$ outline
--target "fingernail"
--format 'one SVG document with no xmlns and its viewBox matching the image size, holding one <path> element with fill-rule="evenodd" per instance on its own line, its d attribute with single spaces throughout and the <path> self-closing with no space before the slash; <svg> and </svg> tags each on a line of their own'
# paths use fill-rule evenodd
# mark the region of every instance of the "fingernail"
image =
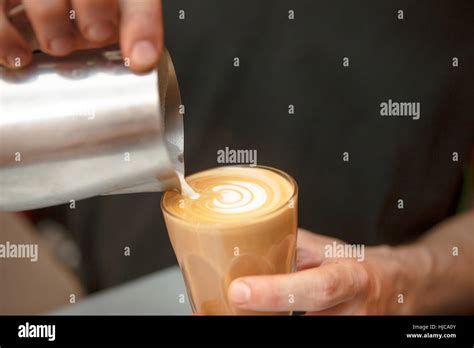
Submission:
<svg viewBox="0 0 474 348">
<path fill-rule="evenodd" d="M 93 23 L 87 27 L 85 32 L 88 39 L 90 40 L 99 42 L 104 41 L 112 37 L 115 31 L 115 27 L 112 22 L 108 21 L 101 21 Z"/>
<path fill-rule="evenodd" d="M 158 55 L 155 47 L 150 41 L 145 40 L 135 43 L 133 46 L 130 59 L 132 64 L 141 68 L 148 68 L 152 66 L 156 63 L 158 59 Z"/>
<path fill-rule="evenodd" d="M 243 304 L 249 301 L 251 294 L 251 290 L 249 286 L 243 281 L 240 281 L 232 283 L 229 289 L 229 297 L 231 301 L 232 302 L 236 304 Z"/>
<path fill-rule="evenodd" d="M 49 45 L 49 50 L 54 54 L 60 55 L 64 55 L 69 53 L 74 49 L 73 40 L 71 36 L 60 36 L 50 40 Z"/>
</svg>

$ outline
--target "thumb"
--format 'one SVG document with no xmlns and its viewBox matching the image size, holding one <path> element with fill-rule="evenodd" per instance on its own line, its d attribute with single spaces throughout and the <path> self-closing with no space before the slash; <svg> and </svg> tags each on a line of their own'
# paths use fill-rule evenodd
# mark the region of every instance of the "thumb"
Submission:
<svg viewBox="0 0 474 348">
<path fill-rule="evenodd" d="M 343 261 L 324 264 L 319 267 L 288 274 L 253 276 L 239 278 L 233 281 L 229 287 L 228 294 L 230 303 L 239 308 L 247 310 L 280 312 L 291 311 L 318 311 L 326 309 L 351 299 L 361 291 L 366 285 L 367 278 L 362 266 L 356 262 L 348 261 Z"/>
</svg>

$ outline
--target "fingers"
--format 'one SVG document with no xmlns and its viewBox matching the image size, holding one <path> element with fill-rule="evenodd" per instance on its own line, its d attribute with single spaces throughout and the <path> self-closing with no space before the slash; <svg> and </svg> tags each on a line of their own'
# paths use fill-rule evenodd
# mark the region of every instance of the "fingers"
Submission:
<svg viewBox="0 0 474 348">
<path fill-rule="evenodd" d="M 54 56 L 64 56 L 77 49 L 81 49 L 98 47 L 115 42 L 118 35 L 120 25 L 120 42 L 123 56 L 129 59 L 131 69 L 137 71 L 146 71 L 155 67 L 163 49 L 163 33 L 161 0 L 120 0 L 120 8 L 116 0 L 24 0 L 23 5 L 37 37 L 41 50 Z M 0 58 L 6 65 L 8 61 L 13 61 L 10 56 L 20 56 L 24 62 L 28 62 L 31 56 L 27 45 L 15 28 L 8 23 L 4 10 L 0 22 L 2 29 L 0 36 L 0 46 L 3 52 L 9 53 Z M 70 17 L 72 7 L 75 11 L 75 17 Z M 5 4 L 5 0 L 1 0 L 0 5 Z M 25 49 L 26 53 L 21 50 Z"/>
<path fill-rule="evenodd" d="M 130 67 L 136 71 L 145 71 L 151 69 L 157 64 L 163 48 L 163 32 L 161 6 L 161 0 L 120 0 L 120 6 L 122 14 L 121 18 L 120 39 L 121 48 L 123 56 L 130 59 Z"/>
<path fill-rule="evenodd" d="M 341 260 L 341 261 L 324 264 L 320 267 L 289 274 L 281 275 L 257 276 L 245 277 L 234 280 L 229 287 L 228 296 L 231 303 L 240 309 L 260 311 L 321 311 L 349 300 L 361 292 L 367 287 L 368 277 L 364 267 L 359 263 L 353 260 Z"/>
<path fill-rule="evenodd" d="M 68 0 L 24 0 L 23 3 L 26 11 L 34 29 L 42 50 L 52 55 L 61 56 L 67 55 L 75 49 L 76 45 L 77 34 L 72 21 L 69 16 L 70 4 Z"/>
<path fill-rule="evenodd" d="M 297 269 L 302 270 L 315 267 L 320 265 L 325 259 L 325 249 L 326 245 L 330 245 L 334 241 L 338 241 L 337 239 L 318 234 L 316 234 L 300 228 L 298 229 L 297 242 Z"/>
<path fill-rule="evenodd" d="M 11 24 L 8 20 L 6 13 L 6 2 L 0 0 L 0 64 L 1 64 L 10 68 L 19 68 L 29 63 L 31 59 L 31 52 L 25 40 Z"/>
<path fill-rule="evenodd" d="M 77 25 L 82 36 L 89 41 L 97 43 L 112 42 L 116 40 L 118 34 L 119 10 L 118 5 L 116 0 L 72 0 L 72 6 L 76 12 L 77 18 Z"/>
</svg>

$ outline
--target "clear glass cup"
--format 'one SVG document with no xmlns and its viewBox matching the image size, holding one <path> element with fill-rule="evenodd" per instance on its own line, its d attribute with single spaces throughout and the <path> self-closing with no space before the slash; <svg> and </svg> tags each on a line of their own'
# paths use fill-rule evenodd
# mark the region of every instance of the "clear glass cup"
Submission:
<svg viewBox="0 0 474 348">
<path fill-rule="evenodd" d="M 262 166 L 250 167 L 244 166 L 248 168 L 262 169 L 277 174 L 291 185 L 291 194 L 277 207 L 269 212 L 249 219 L 220 223 L 210 223 L 187 220 L 167 209 L 167 196 L 173 191 L 167 191 L 162 197 L 161 206 L 170 239 L 185 281 L 193 312 L 208 315 L 226 315 L 230 314 L 245 315 L 258 314 L 289 315 L 291 312 L 279 312 L 265 313 L 240 310 L 229 303 L 227 296 L 228 287 L 233 280 L 243 276 L 291 273 L 295 270 L 297 223 L 297 208 L 298 186 L 292 177 L 280 170 Z M 194 177 L 205 175 L 205 171 L 194 174 L 187 178 L 191 185 Z"/>
</svg>

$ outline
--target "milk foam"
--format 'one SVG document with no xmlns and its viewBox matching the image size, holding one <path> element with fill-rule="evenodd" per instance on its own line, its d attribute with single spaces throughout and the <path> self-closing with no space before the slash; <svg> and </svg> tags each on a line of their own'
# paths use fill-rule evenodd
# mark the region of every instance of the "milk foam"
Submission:
<svg viewBox="0 0 474 348">
<path fill-rule="evenodd" d="M 175 215 L 187 220 L 207 223 L 233 221 L 244 221 L 249 218 L 257 217 L 276 210 L 287 203 L 294 192 L 295 187 L 287 178 L 274 171 L 260 167 L 230 167 L 217 168 L 198 173 L 190 176 L 186 180 L 181 176 L 181 194 L 175 191 L 167 191 L 163 198 L 163 206 Z"/>
</svg>

